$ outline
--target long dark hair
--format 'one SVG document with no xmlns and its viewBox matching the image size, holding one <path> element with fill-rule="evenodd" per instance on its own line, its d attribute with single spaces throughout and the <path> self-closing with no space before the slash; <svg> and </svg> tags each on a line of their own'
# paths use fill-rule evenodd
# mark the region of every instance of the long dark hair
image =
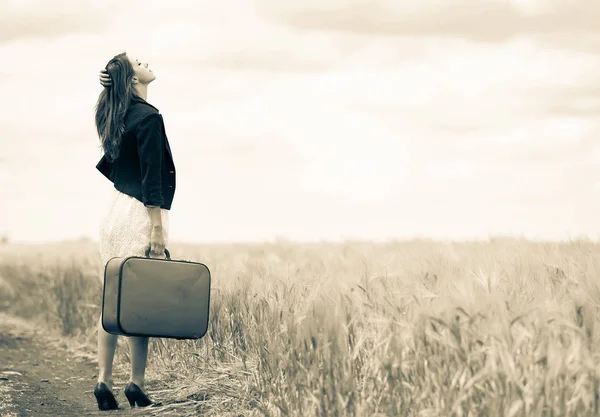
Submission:
<svg viewBox="0 0 600 417">
<path fill-rule="evenodd" d="M 119 151 L 123 133 L 124 133 L 124 120 L 131 101 L 135 94 L 133 87 L 131 82 L 134 74 L 134 69 L 129 61 L 125 52 L 113 57 L 108 63 L 105 68 L 111 79 L 111 86 L 105 87 L 99 96 L 95 109 L 95 122 L 97 130 L 103 150 L 108 159 L 114 161 L 119 155 Z"/>
</svg>

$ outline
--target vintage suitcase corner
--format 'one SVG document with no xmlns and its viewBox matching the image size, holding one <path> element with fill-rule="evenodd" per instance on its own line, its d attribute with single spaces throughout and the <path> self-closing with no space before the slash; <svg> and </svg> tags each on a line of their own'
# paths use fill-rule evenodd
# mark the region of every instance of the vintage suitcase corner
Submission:
<svg viewBox="0 0 600 417">
<path fill-rule="evenodd" d="M 120 327 L 118 319 L 119 311 L 119 303 L 120 297 L 119 293 L 120 279 L 120 274 L 124 259 L 119 257 L 114 257 L 109 260 L 105 266 L 102 305 L 102 317 L 101 324 L 103 329 L 108 333 L 116 335 L 123 334 L 124 330 Z M 112 296 L 107 296 L 107 294 L 112 294 Z"/>
</svg>

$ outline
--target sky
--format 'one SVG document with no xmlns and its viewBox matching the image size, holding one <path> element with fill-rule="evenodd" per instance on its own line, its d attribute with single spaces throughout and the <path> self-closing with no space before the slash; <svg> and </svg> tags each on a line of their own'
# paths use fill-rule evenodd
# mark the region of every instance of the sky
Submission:
<svg viewBox="0 0 600 417">
<path fill-rule="evenodd" d="M 148 63 L 158 78 L 148 87 L 148 101 L 162 113 L 177 172 L 176 194 L 170 213 L 170 240 L 190 242 L 289 240 L 398 239 L 417 237 L 458 240 L 512 235 L 551 240 L 600 237 L 600 2 L 593 0 L 310 0 L 130 1 L 4 0 L 0 2 L 0 146 L 0 182 L 5 200 L 0 206 L 0 232 L 14 241 L 51 241 L 99 236 L 100 221 L 106 212 L 112 185 L 94 168 L 102 154 L 94 124 L 94 107 L 101 90 L 97 74 L 115 54 L 123 52 Z"/>
</svg>

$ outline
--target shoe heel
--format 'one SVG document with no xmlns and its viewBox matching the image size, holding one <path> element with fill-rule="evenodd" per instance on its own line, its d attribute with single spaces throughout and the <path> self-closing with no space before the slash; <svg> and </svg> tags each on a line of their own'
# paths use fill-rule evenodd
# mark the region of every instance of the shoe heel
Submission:
<svg viewBox="0 0 600 417">
<path fill-rule="evenodd" d="M 125 387 L 125 395 L 129 402 L 132 408 L 136 406 L 141 407 L 146 407 L 154 403 L 147 394 L 144 393 L 138 386 L 131 382 Z"/>
<path fill-rule="evenodd" d="M 97 402 L 98 408 L 101 410 L 109 410 L 118 409 L 118 403 L 109 388 L 103 383 L 98 383 L 95 388 L 94 392 Z"/>
<path fill-rule="evenodd" d="M 131 392 L 127 389 L 125 391 L 125 396 L 127 399 L 132 409 L 133 408 L 136 406 L 136 397 L 135 393 Z"/>
</svg>

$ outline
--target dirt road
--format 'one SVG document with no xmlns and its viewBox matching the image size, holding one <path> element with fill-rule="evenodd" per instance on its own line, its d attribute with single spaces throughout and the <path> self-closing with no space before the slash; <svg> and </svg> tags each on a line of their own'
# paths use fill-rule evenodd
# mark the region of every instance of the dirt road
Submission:
<svg viewBox="0 0 600 417">
<path fill-rule="evenodd" d="M 46 335 L 44 331 L 24 321 L 0 314 L 0 417 L 41 416 L 77 417 L 88 416 L 145 415 L 190 415 L 182 410 L 178 411 L 164 401 L 160 407 L 139 408 L 131 409 L 123 393 L 123 389 L 128 376 L 115 370 L 115 383 L 114 390 L 121 409 L 112 411 L 102 411 L 98 410 L 93 393 L 97 369 L 90 354 L 66 345 L 60 339 Z M 155 381 L 147 381 L 148 390 L 156 401 L 161 401 L 160 395 L 153 394 L 161 388 Z"/>
</svg>

